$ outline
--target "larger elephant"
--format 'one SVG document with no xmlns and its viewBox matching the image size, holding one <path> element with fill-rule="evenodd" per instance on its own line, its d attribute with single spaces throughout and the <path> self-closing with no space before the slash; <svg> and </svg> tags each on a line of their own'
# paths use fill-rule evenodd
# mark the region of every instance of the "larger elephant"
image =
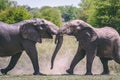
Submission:
<svg viewBox="0 0 120 80">
<path fill-rule="evenodd" d="M 81 20 L 75 20 L 71 21 L 67 23 L 62 27 L 60 29 L 58 33 L 60 35 L 66 34 L 71 36 L 75 36 L 76 40 L 80 43 L 79 44 L 77 52 L 72 61 L 69 69 L 65 71 L 70 74 L 73 74 L 73 71 L 75 67 L 78 63 L 79 61 L 83 59 L 86 54 L 86 75 L 92 75 L 92 74 L 91 70 L 93 61 L 96 55 L 97 56 L 100 58 L 100 59 L 103 65 L 103 70 L 102 74 L 109 74 L 108 61 L 110 60 L 114 60 L 118 63 L 120 64 L 120 37 L 117 31 L 114 29 L 110 27 L 96 28 L 93 27 L 89 24 Z M 53 59 L 52 57 L 52 65 L 54 61 L 55 56 Z M 54 57 L 54 54 L 53 55 Z"/>
<path fill-rule="evenodd" d="M 37 19 L 26 20 L 13 24 L 9 24 L 1 22 L 0 23 L 0 57 L 4 57 L 11 56 L 11 59 L 9 64 L 6 68 L 2 69 L 1 68 L 1 73 L 3 74 L 7 74 L 7 72 L 14 68 L 23 51 L 26 51 L 27 54 L 30 58 L 32 62 L 34 70 L 34 75 L 42 75 L 42 74 L 39 69 L 38 59 L 38 55 L 35 45 L 37 42 L 42 43 L 42 38 L 47 38 L 52 39 L 54 34 L 55 35 L 56 35 L 59 28 L 54 24 L 51 22 L 44 19 L 35 18 Z M 58 40 L 59 43 L 57 45 L 58 47 L 61 43 L 60 44 L 61 39 L 60 41 Z M 56 50 L 55 51 L 56 53 Z"/>
</svg>

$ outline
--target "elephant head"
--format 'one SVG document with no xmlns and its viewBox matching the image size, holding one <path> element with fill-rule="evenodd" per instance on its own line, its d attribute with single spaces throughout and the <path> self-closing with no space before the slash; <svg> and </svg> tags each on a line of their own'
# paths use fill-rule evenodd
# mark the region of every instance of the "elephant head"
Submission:
<svg viewBox="0 0 120 80">
<path fill-rule="evenodd" d="M 24 21 L 20 28 L 20 32 L 21 32 L 23 37 L 28 39 L 32 39 L 31 40 L 39 42 L 39 38 L 48 38 L 52 39 L 54 34 L 55 35 L 56 35 L 59 28 L 54 24 L 51 22 L 44 19 L 40 19 L 36 18 L 38 19 L 28 20 Z"/>
<path fill-rule="evenodd" d="M 59 37 L 64 35 L 64 34 L 72 36 L 75 36 L 77 39 L 77 41 L 84 41 L 82 42 L 89 41 L 95 41 L 97 39 L 97 35 L 93 27 L 85 22 L 81 20 L 75 20 L 68 22 L 64 24 L 64 26 L 59 29 L 58 33 Z M 53 65 L 56 54 L 53 54 L 54 57 L 53 58 L 52 56 L 51 65 L 53 69 Z"/>
<path fill-rule="evenodd" d="M 23 37 L 27 39 L 29 39 L 36 42 L 40 42 L 41 44 L 42 40 L 41 38 L 47 38 L 52 39 L 54 34 L 55 35 L 56 35 L 55 43 L 57 44 L 55 49 L 54 54 L 58 54 L 57 53 L 59 50 L 63 41 L 63 37 L 62 36 L 58 37 L 60 35 L 57 34 L 59 29 L 56 25 L 51 22 L 44 19 L 37 19 L 39 18 L 31 20 L 27 20 L 24 22 L 25 23 L 21 25 L 20 31 Z"/>
<path fill-rule="evenodd" d="M 73 35 L 86 28 L 86 27 L 89 28 L 93 29 L 93 27 L 85 22 L 81 20 L 75 20 L 68 22 L 65 24 L 64 25 L 64 26 L 59 29 L 59 34 L 62 34 Z"/>
</svg>

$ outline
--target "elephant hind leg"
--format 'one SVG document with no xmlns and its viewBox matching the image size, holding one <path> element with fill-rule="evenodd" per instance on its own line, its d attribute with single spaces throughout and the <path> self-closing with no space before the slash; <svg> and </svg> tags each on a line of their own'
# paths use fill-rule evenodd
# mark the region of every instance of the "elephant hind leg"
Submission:
<svg viewBox="0 0 120 80">
<path fill-rule="evenodd" d="M 117 49 L 116 47 L 113 55 L 113 60 L 119 64 L 120 64 L 120 48 L 117 47 Z"/>
<path fill-rule="evenodd" d="M 73 71 L 78 62 L 84 58 L 85 54 L 85 50 L 81 50 L 79 53 L 79 49 L 78 51 L 74 57 L 72 61 L 69 69 L 65 71 L 68 73 L 72 75 L 73 73 Z"/>
<path fill-rule="evenodd" d="M 17 53 L 13 56 L 12 56 L 9 64 L 5 69 L 1 69 L 1 73 L 4 75 L 6 75 L 8 71 L 9 71 L 14 68 L 22 53 L 21 51 L 20 53 Z"/>
<path fill-rule="evenodd" d="M 110 59 L 106 58 L 102 58 L 102 56 L 100 59 L 103 65 L 103 72 L 101 73 L 102 75 L 109 74 L 108 61 Z"/>
<path fill-rule="evenodd" d="M 113 60 L 116 60 L 114 61 L 120 64 L 120 45 L 118 44 L 117 43 L 114 47 L 114 48 Z"/>
</svg>

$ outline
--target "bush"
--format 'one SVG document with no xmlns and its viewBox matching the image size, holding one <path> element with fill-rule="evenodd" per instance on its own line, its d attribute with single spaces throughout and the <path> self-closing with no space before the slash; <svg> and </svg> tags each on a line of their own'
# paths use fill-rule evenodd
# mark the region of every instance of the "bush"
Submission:
<svg viewBox="0 0 120 80">
<path fill-rule="evenodd" d="M 2 21 L 8 23 L 14 23 L 24 20 L 32 18 L 32 15 L 28 12 L 26 8 L 22 7 L 14 7 L 10 8 L 7 8 L 4 10 L 0 12 L 0 21 Z"/>
</svg>

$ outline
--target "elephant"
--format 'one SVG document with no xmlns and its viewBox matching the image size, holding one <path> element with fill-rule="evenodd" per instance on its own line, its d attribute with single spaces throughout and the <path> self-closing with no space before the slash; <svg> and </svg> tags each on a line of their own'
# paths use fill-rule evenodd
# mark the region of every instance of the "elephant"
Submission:
<svg viewBox="0 0 120 80">
<path fill-rule="evenodd" d="M 65 34 L 70 36 L 74 36 L 78 42 L 78 48 L 76 54 L 73 59 L 70 65 L 69 69 L 68 69 L 65 71 L 69 74 L 74 74 L 74 72 L 73 72 L 75 67 L 81 59 L 82 60 L 86 55 L 86 71 L 85 75 L 93 75 L 91 70 L 92 68 L 92 64 L 95 57 L 96 56 L 98 56 L 103 66 L 103 72 L 101 74 L 103 75 L 108 74 L 110 73 L 108 65 L 108 61 L 110 60 L 114 60 L 116 62 L 120 64 L 120 38 L 119 34 L 115 29 L 111 27 L 105 26 L 101 28 L 96 28 L 94 27 L 82 20 L 74 20 L 70 21 L 64 24 L 64 26 L 59 29 L 58 34 L 60 36 L 66 35 Z M 53 69 L 53 65 L 55 57 L 53 57 L 51 61 L 51 65 Z M 53 56 L 55 55 L 56 57 L 56 54 L 53 54 Z"/>
<path fill-rule="evenodd" d="M 53 39 L 53 35 L 56 35 L 58 30 L 59 30 L 58 26 L 57 26 L 51 22 L 44 19 L 36 18 L 34 19 L 24 20 L 20 22 L 12 24 L 8 24 L 3 22 L 0 22 L 0 57 L 7 57 L 11 56 L 11 58 L 9 64 L 6 68 L 2 69 L 1 68 L 1 72 L 4 76 L 5 75 L 9 72 L 8 71 L 12 70 L 15 66 L 21 55 L 23 51 L 25 51 L 29 57 L 32 63 L 34 70 L 33 76 L 34 75 L 45 75 L 42 73 L 41 72 L 39 68 L 38 59 L 38 55 L 35 45 L 37 42 L 42 43 L 42 38 L 51 39 Z M 57 43 L 56 46 L 59 46 L 61 43 L 60 44 L 61 38 L 60 41 L 57 38 L 56 43 Z M 57 51 L 56 49 L 55 51 Z"/>
</svg>

